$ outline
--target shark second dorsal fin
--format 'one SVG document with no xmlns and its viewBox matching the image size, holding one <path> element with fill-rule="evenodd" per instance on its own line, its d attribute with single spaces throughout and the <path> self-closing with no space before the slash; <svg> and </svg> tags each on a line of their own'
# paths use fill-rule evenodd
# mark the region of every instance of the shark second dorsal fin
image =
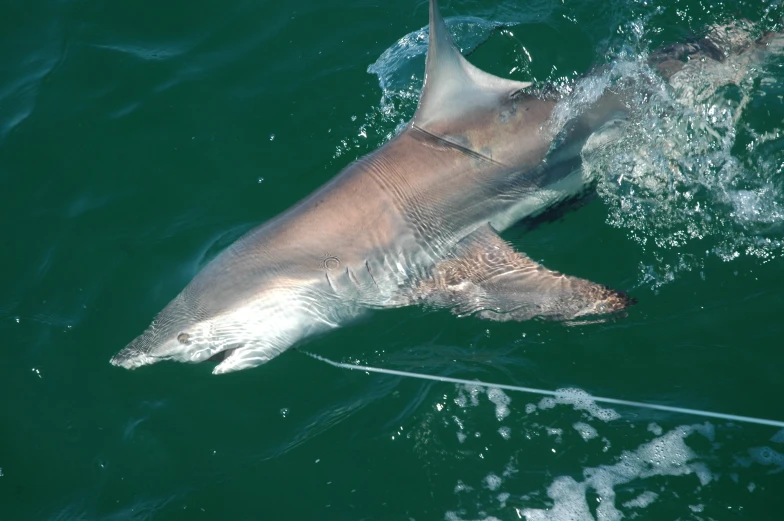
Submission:
<svg viewBox="0 0 784 521">
<path fill-rule="evenodd" d="M 487 73 L 470 64 L 461 54 L 457 48 L 439 11 L 437 0 L 430 0 L 430 18 L 429 41 L 424 84 L 418 107 L 412 123 L 418 127 L 427 130 L 434 126 L 441 127 L 476 109 L 493 109 L 512 94 L 531 85 L 527 82 L 519 82 L 498 77 Z"/>
</svg>

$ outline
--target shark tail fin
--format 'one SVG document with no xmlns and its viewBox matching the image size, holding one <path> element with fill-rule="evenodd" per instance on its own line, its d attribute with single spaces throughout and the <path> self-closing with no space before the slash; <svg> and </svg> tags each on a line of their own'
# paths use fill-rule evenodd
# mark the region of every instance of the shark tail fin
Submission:
<svg viewBox="0 0 784 521">
<path fill-rule="evenodd" d="M 439 10 L 437 0 L 430 0 L 430 24 L 429 43 L 426 61 L 425 80 L 417 111 L 413 120 L 415 125 L 426 130 L 433 126 L 448 125 L 450 121 L 455 121 L 465 114 L 477 108 L 490 108 L 498 105 L 500 101 L 525 88 L 529 87 L 531 83 L 514 81 L 498 77 L 485 72 L 472 65 L 461 55 L 452 38 Z"/>
<path fill-rule="evenodd" d="M 564 275 L 545 268 L 521 253 L 516 251 L 489 226 L 484 225 L 459 243 L 450 257 L 436 266 L 434 277 L 420 287 L 424 302 L 441 307 L 451 307 L 456 315 L 476 315 L 480 318 L 499 321 L 516 320 L 520 321 L 538 317 L 566 320 L 616 313 L 637 302 L 626 294 L 583 279 Z"/>
</svg>

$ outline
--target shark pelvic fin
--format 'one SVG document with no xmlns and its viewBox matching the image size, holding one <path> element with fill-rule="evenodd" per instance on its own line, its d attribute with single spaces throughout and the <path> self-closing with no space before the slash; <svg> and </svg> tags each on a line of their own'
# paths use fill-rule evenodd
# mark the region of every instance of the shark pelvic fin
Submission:
<svg viewBox="0 0 784 521">
<path fill-rule="evenodd" d="M 433 278 L 422 285 L 422 297 L 427 303 L 441 307 L 451 307 L 455 314 L 464 315 L 472 314 L 484 319 L 500 321 L 516 320 L 520 321 L 538 317 L 568 320 L 593 315 L 604 315 L 617 312 L 637 302 L 625 294 L 586 280 L 561 274 L 547 269 L 515 250 L 488 225 L 484 225 L 458 243 L 451 257 L 436 266 Z"/>
<path fill-rule="evenodd" d="M 430 0 L 430 16 L 429 43 L 426 61 L 425 80 L 417 111 L 414 117 L 413 124 L 428 131 L 434 126 L 448 125 L 450 121 L 454 121 L 476 109 L 486 109 L 496 107 L 514 93 L 530 86 L 530 82 L 521 82 L 500 78 L 485 72 L 470 64 L 461 54 L 456 46 L 440 13 L 437 0 Z"/>
</svg>

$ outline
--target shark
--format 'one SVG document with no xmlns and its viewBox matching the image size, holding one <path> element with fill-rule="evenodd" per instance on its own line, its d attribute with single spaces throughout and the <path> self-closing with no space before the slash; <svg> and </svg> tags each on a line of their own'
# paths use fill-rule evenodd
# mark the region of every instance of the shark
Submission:
<svg viewBox="0 0 784 521">
<path fill-rule="evenodd" d="M 591 182 L 581 167 L 581 152 L 590 139 L 627 117 L 629 108 L 622 95 L 608 91 L 583 113 L 558 125 L 553 124 L 555 98 L 536 94 L 531 83 L 496 77 L 472 65 L 457 49 L 435 0 L 429 1 L 429 37 L 423 88 L 415 115 L 402 131 L 375 151 L 354 161 L 326 184 L 283 213 L 245 234 L 210 261 L 154 319 L 148 328 L 111 359 L 111 364 L 131 369 L 165 360 L 193 363 L 215 360 L 214 375 L 256 367 L 310 338 L 345 325 L 374 310 L 414 305 L 448 309 L 457 315 L 495 321 L 521 321 L 537 318 L 572 321 L 588 317 L 617 315 L 637 300 L 604 285 L 550 270 L 514 248 L 500 234 L 518 222 L 581 193 Z"/>
</svg>

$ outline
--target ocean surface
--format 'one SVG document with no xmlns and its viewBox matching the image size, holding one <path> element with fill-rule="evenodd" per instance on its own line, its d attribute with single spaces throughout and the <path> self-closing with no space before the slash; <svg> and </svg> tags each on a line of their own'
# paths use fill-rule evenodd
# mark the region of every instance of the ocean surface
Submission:
<svg viewBox="0 0 784 521">
<path fill-rule="evenodd" d="M 594 199 L 550 222 L 514 228 L 503 236 L 545 266 L 627 291 L 640 302 L 617 321 L 580 325 L 541 321 L 495 323 L 417 307 L 386 311 L 307 343 L 301 348 L 337 361 L 510 385 L 583 391 L 558 400 L 513 391 L 338 369 L 292 349 L 259 368 L 213 377 L 210 365 L 163 363 L 130 372 L 110 365 L 109 358 L 137 335 L 210 259 L 246 231 L 290 207 L 355 159 L 389 140 L 413 114 L 422 82 L 428 18 L 425 1 L 298 1 L 1 0 L 0 13 L 0 520 L 618 520 L 784 520 L 784 429 L 594 402 L 587 394 L 784 421 L 784 55 L 775 53 L 748 67 L 731 64 L 717 73 L 735 81 L 672 87 L 645 64 L 654 49 L 717 32 L 728 35 L 728 47 L 784 27 L 782 3 L 699 0 L 452 0 L 441 7 L 459 45 L 479 67 L 498 75 L 555 87 L 564 97 L 562 116 L 577 112 L 584 94 L 624 80 L 649 86 L 619 142 L 584 160 L 597 179 Z"/>
</svg>

